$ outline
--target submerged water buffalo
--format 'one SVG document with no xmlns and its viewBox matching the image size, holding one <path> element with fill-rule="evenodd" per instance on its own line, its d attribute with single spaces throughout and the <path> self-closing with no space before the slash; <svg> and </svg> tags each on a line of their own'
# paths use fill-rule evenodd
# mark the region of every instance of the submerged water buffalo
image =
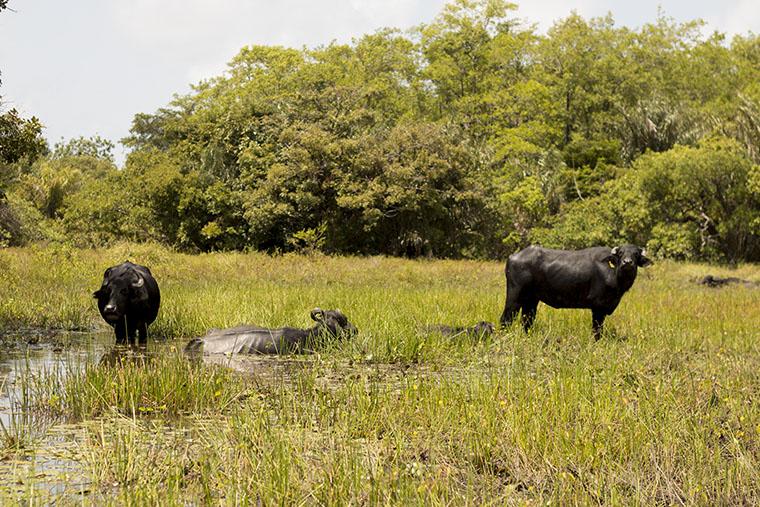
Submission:
<svg viewBox="0 0 760 507">
<path fill-rule="evenodd" d="M 317 324 L 309 329 L 301 329 L 288 327 L 272 329 L 249 326 L 241 326 L 233 328 L 217 330 L 211 330 L 206 336 L 192 339 L 184 349 L 189 353 L 218 354 L 272 354 L 305 353 L 311 352 L 326 338 L 349 338 L 356 334 L 357 330 L 340 310 L 323 310 L 316 307 L 311 313 L 311 317 Z"/>
<path fill-rule="evenodd" d="M 431 325 L 426 328 L 427 331 L 433 333 L 439 333 L 444 336 L 449 337 L 468 336 L 478 338 L 484 338 L 493 334 L 495 330 L 494 324 L 485 321 L 481 321 L 473 326 L 450 326 L 441 324 Z"/>
<path fill-rule="evenodd" d="M 533 323 L 539 301 L 555 308 L 583 308 L 592 310 L 592 325 L 595 338 L 599 339 L 604 319 L 615 310 L 624 294 L 633 284 L 637 275 L 637 268 L 651 265 L 652 261 L 646 257 L 640 247 L 633 245 L 626 245 L 614 248 L 596 247 L 575 251 L 556 250 L 530 246 L 510 256 L 506 265 L 507 296 L 504 311 L 500 320 L 502 326 L 507 326 L 521 309 L 523 327 L 527 331 Z"/>
<path fill-rule="evenodd" d="M 755 282 L 734 277 L 725 277 L 727 278 L 715 277 L 712 275 L 707 275 L 701 279 L 699 283 L 708 287 L 714 288 L 718 288 L 733 284 L 740 284 L 746 287 L 756 287 L 760 286 L 760 282 Z"/>
<path fill-rule="evenodd" d="M 93 297 L 97 299 L 98 308 L 103 319 L 114 328 L 117 343 L 122 344 L 127 342 L 134 343 L 136 335 L 139 335 L 139 342 L 143 344 L 147 343 L 147 328 L 156 318 L 160 304 L 160 292 L 156 281 L 148 268 L 127 261 L 119 265 L 108 268 L 105 272 L 101 287 L 93 293 Z"/>
</svg>

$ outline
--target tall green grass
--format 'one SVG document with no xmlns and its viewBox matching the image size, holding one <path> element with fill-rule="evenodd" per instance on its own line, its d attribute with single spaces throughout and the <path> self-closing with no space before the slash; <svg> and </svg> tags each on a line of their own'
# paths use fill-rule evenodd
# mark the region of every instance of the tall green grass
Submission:
<svg viewBox="0 0 760 507">
<path fill-rule="evenodd" d="M 451 339 L 421 331 L 429 323 L 460 325 L 498 319 L 504 300 L 503 264 L 494 262 L 440 261 L 249 254 L 181 255 L 151 246 L 122 245 L 105 251 L 27 249 L 0 251 L 4 282 L 0 290 L 0 321 L 6 325 L 101 326 L 90 294 L 107 266 L 127 259 L 148 265 L 162 286 L 162 310 L 150 333 L 167 344 L 149 343 L 152 360 L 92 364 L 80 370 L 30 380 L 28 409 L 83 423 L 83 459 L 100 503 L 177 505 L 192 502 L 232 504 L 525 504 L 754 504 L 760 502 L 760 332 L 760 290 L 736 286 L 718 290 L 701 287 L 694 280 L 707 273 L 725 275 L 728 270 L 704 265 L 661 262 L 644 271 L 607 324 L 607 333 L 598 343 L 592 340 L 589 311 L 554 310 L 541 305 L 535 327 L 527 335 L 516 325 L 485 340 Z M 254 359 L 235 363 L 239 373 L 219 364 L 190 363 L 176 353 L 187 339 L 209 328 L 242 324 L 310 326 L 308 311 L 315 306 L 341 308 L 361 331 L 353 341 L 334 343 L 318 354 L 299 358 Z M 730 275 L 760 281 L 757 266 L 741 266 Z M 76 269 L 61 266 L 66 257 Z"/>
<path fill-rule="evenodd" d="M 160 355 L 147 355 L 140 352 L 116 350 L 116 354 L 106 356 L 98 363 L 89 363 L 80 368 L 56 368 L 39 375 L 24 375 L 19 380 L 22 392 L 22 405 L 27 413 L 37 413 L 69 420 L 81 421 L 115 413 L 130 417 L 157 415 L 173 418 L 185 415 L 222 412 L 239 398 L 248 396 L 248 391 L 243 378 L 228 369 L 218 365 L 207 366 L 187 358 L 173 350 Z"/>
</svg>

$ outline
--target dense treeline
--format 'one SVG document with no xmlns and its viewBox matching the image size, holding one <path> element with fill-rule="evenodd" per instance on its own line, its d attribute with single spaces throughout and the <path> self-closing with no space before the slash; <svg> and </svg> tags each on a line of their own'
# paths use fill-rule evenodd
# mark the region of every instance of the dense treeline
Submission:
<svg viewBox="0 0 760 507">
<path fill-rule="evenodd" d="M 563 248 L 628 241 L 646 245 L 654 256 L 717 261 L 760 261 L 760 36 L 702 35 L 700 22 L 678 24 L 663 16 L 637 30 L 615 26 L 611 17 L 586 20 L 574 14 L 558 22 L 543 36 L 514 17 L 514 6 L 500 0 L 456 0 L 432 22 L 409 31 L 383 30 L 348 43 L 303 50 L 260 46 L 242 48 L 223 75 L 201 83 L 153 114 L 136 114 L 126 145 L 132 149 L 122 170 L 114 166 L 108 141 L 81 138 L 48 150 L 38 144 L 40 123 L 6 112 L 0 123 L 3 202 L 0 206 L 0 243 L 13 244 L 42 238 L 98 246 L 122 239 L 159 241 L 189 251 L 227 249 L 316 249 L 331 252 L 450 256 L 499 256 L 532 242 Z"/>
</svg>

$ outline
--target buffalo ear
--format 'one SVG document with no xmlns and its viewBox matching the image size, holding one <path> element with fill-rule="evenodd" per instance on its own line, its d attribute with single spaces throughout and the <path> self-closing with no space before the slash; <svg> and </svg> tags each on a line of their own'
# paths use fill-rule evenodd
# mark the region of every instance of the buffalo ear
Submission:
<svg viewBox="0 0 760 507">
<path fill-rule="evenodd" d="M 94 292 L 93 291 L 92 297 L 96 299 L 97 299 L 101 296 L 102 292 L 100 289 Z"/>
<path fill-rule="evenodd" d="M 313 309 L 310 314 L 311 317 L 313 321 L 319 322 L 323 321 L 325 315 L 325 311 L 318 307 L 314 309 Z"/>
<path fill-rule="evenodd" d="M 642 252 L 639 256 L 638 262 L 637 263 L 639 267 L 645 267 L 649 266 L 653 264 L 652 260 L 645 256 L 645 252 Z"/>
<path fill-rule="evenodd" d="M 602 260 L 603 264 L 607 265 L 609 268 L 614 269 L 617 267 L 618 261 L 618 257 L 613 254 L 606 257 Z"/>
</svg>

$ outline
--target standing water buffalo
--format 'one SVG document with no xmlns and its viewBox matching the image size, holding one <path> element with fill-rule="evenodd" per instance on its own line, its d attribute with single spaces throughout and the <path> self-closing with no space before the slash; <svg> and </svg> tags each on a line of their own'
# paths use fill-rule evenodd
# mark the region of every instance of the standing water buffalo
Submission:
<svg viewBox="0 0 760 507">
<path fill-rule="evenodd" d="M 623 295 L 633 284 L 637 275 L 637 268 L 651 265 L 652 261 L 645 256 L 641 248 L 634 245 L 625 245 L 611 249 L 606 247 L 594 247 L 576 251 L 555 250 L 532 246 L 526 248 L 510 256 L 506 266 L 507 295 L 505 308 L 500 320 L 502 327 L 511 323 L 518 311 L 522 309 L 522 323 L 526 332 L 533 323 L 539 301 L 555 308 L 586 308 L 592 310 L 592 325 L 595 338 L 599 338 L 605 317 L 613 313 Z"/>
<path fill-rule="evenodd" d="M 141 344 L 147 343 L 147 328 L 156 318 L 160 303 L 160 294 L 158 285 L 148 268 L 127 261 L 119 265 L 109 268 L 105 271 L 102 286 L 92 294 L 98 301 L 98 308 L 103 319 L 114 328 L 117 344 L 123 344 L 128 340 L 133 344 L 137 333 Z"/>
<path fill-rule="evenodd" d="M 312 351 L 325 337 L 336 338 L 351 337 L 356 334 L 357 330 L 340 310 L 324 310 L 316 308 L 310 312 L 311 317 L 317 324 L 309 329 L 300 329 L 288 327 L 272 329 L 249 326 L 241 326 L 229 329 L 211 330 L 206 336 L 192 339 L 185 348 L 185 352 L 189 353 L 218 354 L 270 354 L 307 353 Z"/>
</svg>

